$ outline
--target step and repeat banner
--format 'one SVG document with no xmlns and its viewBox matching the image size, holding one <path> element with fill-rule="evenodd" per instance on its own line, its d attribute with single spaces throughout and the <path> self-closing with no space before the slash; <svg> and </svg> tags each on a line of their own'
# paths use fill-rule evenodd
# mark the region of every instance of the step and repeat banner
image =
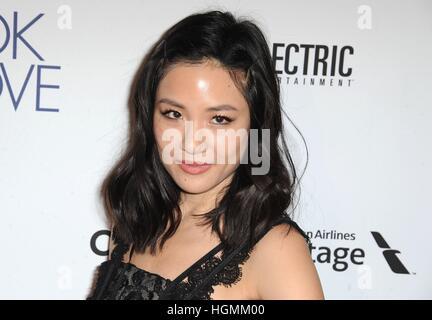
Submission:
<svg viewBox="0 0 432 320">
<path fill-rule="evenodd" d="M 166 29 L 191 13 L 208 9 L 229 10 L 236 15 L 253 19 L 267 36 L 281 87 L 283 106 L 293 123 L 303 135 L 307 148 L 292 123 L 286 120 L 286 134 L 300 173 L 307 167 L 302 179 L 295 218 L 312 239 L 312 253 L 327 299 L 432 299 L 431 207 L 432 151 L 432 1 L 183 1 L 32 1 L 2 0 L 0 6 L 0 233 L 2 256 L 0 270 L 0 299 L 84 299 L 88 293 L 96 266 L 106 259 L 108 230 L 98 190 L 104 177 L 125 146 L 128 124 L 126 101 L 132 77 L 147 50 Z"/>
</svg>

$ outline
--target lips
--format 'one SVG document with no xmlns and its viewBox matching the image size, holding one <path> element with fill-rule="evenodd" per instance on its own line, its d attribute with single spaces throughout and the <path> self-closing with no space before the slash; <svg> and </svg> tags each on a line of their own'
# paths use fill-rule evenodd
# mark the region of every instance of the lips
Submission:
<svg viewBox="0 0 432 320">
<path fill-rule="evenodd" d="M 203 173 L 207 171 L 211 166 L 211 164 L 206 163 L 192 162 L 191 164 L 185 163 L 187 162 L 183 160 L 179 165 L 182 170 L 189 174 L 193 174 L 194 175 Z"/>
<path fill-rule="evenodd" d="M 198 162 L 186 163 L 186 161 L 184 160 L 180 163 L 190 166 L 195 166 L 208 165 L 208 163 L 202 163 Z"/>
</svg>

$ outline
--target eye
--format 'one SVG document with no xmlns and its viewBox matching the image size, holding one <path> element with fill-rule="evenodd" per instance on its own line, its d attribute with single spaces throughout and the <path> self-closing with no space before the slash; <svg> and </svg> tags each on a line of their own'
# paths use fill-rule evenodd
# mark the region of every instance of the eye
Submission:
<svg viewBox="0 0 432 320">
<path fill-rule="evenodd" d="M 231 118 L 224 116 L 220 115 L 217 115 L 211 119 L 217 121 L 214 123 L 220 125 L 224 125 L 228 124 L 233 121 Z"/>
<path fill-rule="evenodd" d="M 178 111 L 171 109 L 165 111 L 161 111 L 161 114 L 170 119 L 177 119 L 181 117 L 181 113 L 178 112 Z"/>
</svg>

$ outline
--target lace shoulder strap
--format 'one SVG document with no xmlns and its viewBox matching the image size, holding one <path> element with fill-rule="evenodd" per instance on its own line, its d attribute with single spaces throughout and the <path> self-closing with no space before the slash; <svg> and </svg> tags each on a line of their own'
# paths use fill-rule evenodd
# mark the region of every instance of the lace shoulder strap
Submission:
<svg viewBox="0 0 432 320">
<path fill-rule="evenodd" d="M 185 300 L 193 299 L 194 295 L 210 283 L 214 276 L 220 272 L 236 257 L 245 249 L 246 256 L 248 255 L 250 250 L 255 246 L 247 246 L 248 242 L 246 240 L 242 245 L 237 248 L 227 255 L 208 275 L 203 281 L 184 297 Z M 255 242 L 255 244 L 271 229 L 275 226 L 282 223 L 287 223 L 295 227 L 302 235 L 305 239 L 309 247 L 309 250 L 311 250 L 311 243 L 309 238 L 305 232 L 301 229 L 297 223 L 292 220 L 289 216 L 283 216 L 279 219 L 278 219 L 266 229 L 263 230 L 258 236 Z"/>
</svg>

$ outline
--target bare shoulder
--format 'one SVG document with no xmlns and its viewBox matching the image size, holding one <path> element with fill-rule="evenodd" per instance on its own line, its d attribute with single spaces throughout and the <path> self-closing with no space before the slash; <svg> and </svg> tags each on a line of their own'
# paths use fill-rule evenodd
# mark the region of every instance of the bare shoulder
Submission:
<svg viewBox="0 0 432 320">
<path fill-rule="evenodd" d="M 253 274 L 254 284 L 257 295 L 260 299 L 323 299 L 324 297 L 321 285 L 317 271 L 311 257 L 308 244 L 302 234 L 293 226 L 284 223 L 273 227 L 256 245 L 251 254 L 251 270 Z"/>
</svg>

